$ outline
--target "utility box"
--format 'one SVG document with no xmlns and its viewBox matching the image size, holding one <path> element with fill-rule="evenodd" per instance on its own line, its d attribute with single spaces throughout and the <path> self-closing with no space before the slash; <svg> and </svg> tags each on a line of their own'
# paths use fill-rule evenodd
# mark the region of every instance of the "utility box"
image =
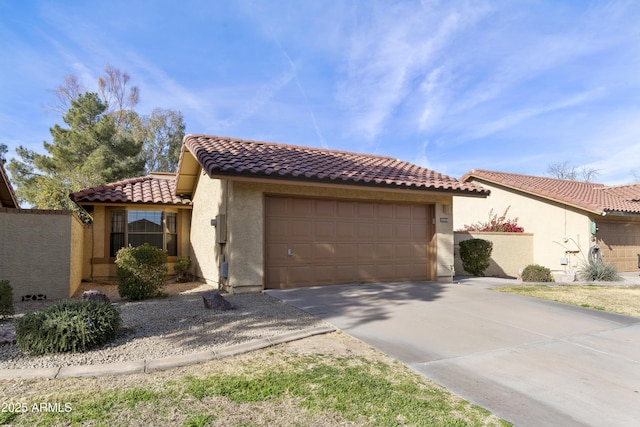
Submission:
<svg viewBox="0 0 640 427">
<path fill-rule="evenodd" d="M 216 216 L 216 243 L 223 244 L 221 243 L 226 243 L 227 239 L 227 229 L 226 214 L 220 214 Z"/>
</svg>

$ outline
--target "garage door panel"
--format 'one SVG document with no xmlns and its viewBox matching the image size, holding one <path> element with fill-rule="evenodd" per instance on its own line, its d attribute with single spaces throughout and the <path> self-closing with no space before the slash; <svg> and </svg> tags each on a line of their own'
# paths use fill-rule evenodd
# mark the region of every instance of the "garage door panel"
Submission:
<svg viewBox="0 0 640 427">
<path fill-rule="evenodd" d="M 348 222 L 344 223 L 337 222 L 336 226 L 337 238 L 341 239 L 354 238 L 357 234 L 356 227 L 357 223 Z"/>
<path fill-rule="evenodd" d="M 315 243 L 313 246 L 313 259 L 318 262 L 325 262 L 329 261 L 333 262 L 335 258 L 335 249 L 334 244 L 330 243 Z"/>
<path fill-rule="evenodd" d="M 288 273 L 289 275 L 288 280 L 301 286 L 310 285 L 308 284 L 314 283 L 313 274 L 313 268 L 309 265 L 301 265 L 299 266 L 292 266 L 288 268 Z"/>
<path fill-rule="evenodd" d="M 372 223 L 366 222 L 357 224 L 357 231 L 358 229 L 357 236 L 358 240 L 374 240 L 376 233 L 376 228 L 375 223 L 371 222 Z"/>
<path fill-rule="evenodd" d="M 291 241 L 310 241 L 313 237 L 313 230 L 312 225 L 307 222 L 301 221 L 290 221 L 288 230 L 288 236 Z"/>
<path fill-rule="evenodd" d="M 375 251 L 379 258 L 383 260 L 388 259 L 393 259 L 395 254 L 395 244 L 391 243 L 382 243 L 375 245 Z"/>
<path fill-rule="evenodd" d="M 355 218 L 355 202 L 336 201 L 336 215 L 338 218 L 342 218 L 346 219 L 351 218 Z"/>
<path fill-rule="evenodd" d="M 328 222 L 322 221 L 324 222 L 320 222 L 314 223 L 314 239 L 320 239 L 335 238 L 335 233 L 336 227 L 335 222 Z"/>
<path fill-rule="evenodd" d="M 598 230 L 597 235 L 598 241 L 604 261 L 612 264 L 620 271 L 638 271 L 637 262 L 638 262 L 637 255 L 640 251 L 640 223 L 632 222 L 597 222 Z"/>
<path fill-rule="evenodd" d="M 377 207 L 377 218 L 380 219 L 393 219 L 394 217 L 394 205 L 388 204 L 378 204 Z"/>
<path fill-rule="evenodd" d="M 431 220 L 434 211 L 432 206 L 399 204 L 379 202 L 267 197 L 265 244 L 265 270 L 267 287 L 290 287 L 362 282 L 406 280 L 427 280 L 433 278 L 433 261 L 429 257 L 436 251 L 428 249 L 434 232 Z M 292 249 L 292 256 L 287 255 L 288 249 Z"/>
<path fill-rule="evenodd" d="M 359 202 L 361 203 L 357 203 L 357 212 L 358 218 L 375 218 L 375 205 L 372 203 L 363 203 Z"/>
<path fill-rule="evenodd" d="M 410 223 L 404 223 L 400 224 L 395 224 L 395 238 L 401 240 L 406 240 L 410 239 L 413 235 L 412 232 L 412 228 Z"/>
<path fill-rule="evenodd" d="M 357 258 L 363 260 L 367 260 L 374 259 L 376 256 L 375 246 L 370 244 L 358 244 L 357 249 Z"/>
<path fill-rule="evenodd" d="M 266 215 L 270 217 L 277 216 L 286 216 L 288 211 L 287 207 L 288 205 L 288 200 L 280 198 L 268 198 L 266 205 Z"/>
<path fill-rule="evenodd" d="M 280 264 L 288 262 L 287 248 L 287 244 L 275 243 L 269 243 L 266 245 L 267 251 L 266 249 L 265 259 L 268 265 L 271 265 L 272 263 L 276 263 Z"/>
<path fill-rule="evenodd" d="M 335 201 L 321 200 L 317 200 L 315 204 L 315 215 L 318 217 L 333 218 L 335 215 L 336 204 Z"/>
</svg>

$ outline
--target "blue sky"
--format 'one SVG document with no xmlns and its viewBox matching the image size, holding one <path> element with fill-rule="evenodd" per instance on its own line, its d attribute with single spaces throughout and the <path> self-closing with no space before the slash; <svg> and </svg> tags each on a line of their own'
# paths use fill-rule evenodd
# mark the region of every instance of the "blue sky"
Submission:
<svg viewBox="0 0 640 427">
<path fill-rule="evenodd" d="M 12 158 L 18 145 L 42 151 L 42 141 L 51 141 L 49 127 L 63 123 L 60 114 L 46 109 L 55 102 L 51 91 L 61 84 L 67 74 L 77 74 L 88 90 L 96 90 L 95 82 L 107 63 L 128 72 L 142 92 L 138 112 L 149 113 L 154 107 L 169 108 L 183 112 L 188 133 L 200 133 L 394 156 L 457 177 L 475 168 L 546 176 L 549 163 L 567 161 L 575 166 L 600 170 L 597 181 L 609 184 L 629 183 L 640 173 L 640 1 L 533 0 L 311 1 L 174 1 L 111 0 L 107 2 L 0 0 L 0 142 L 8 145 Z"/>
</svg>

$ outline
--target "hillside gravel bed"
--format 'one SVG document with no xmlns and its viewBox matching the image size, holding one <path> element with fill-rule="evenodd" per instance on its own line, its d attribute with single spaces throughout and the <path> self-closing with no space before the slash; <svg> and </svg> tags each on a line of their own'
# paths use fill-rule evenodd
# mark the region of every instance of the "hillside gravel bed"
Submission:
<svg viewBox="0 0 640 427">
<path fill-rule="evenodd" d="M 265 294 L 222 295 L 236 307 L 228 312 L 205 309 L 202 294 L 208 290 L 206 285 L 195 284 L 190 290 L 170 294 L 166 297 L 136 302 L 116 301 L 117 297 L 111 300 L 120 309 L 124 331 L 114 342 L 84 353 L 68 353 L 36 357 L 23 354 L 16 344 L 0 344 L 0 369 L 41 368 L 110 363 L 155 359 L 219 349 L 257 339 L 276 336 L 284 333 L 322 326 L 327 324 L 311 315 Z M 37 302 L 15 303 L 16 315 L 11 319 L 0 322 L 0 329 L 14 330 L 19 318 L 28 312 L 43 308 L 51 302 Z M 114 295 L 111 287 L 107 295 Z"/>
</svg>

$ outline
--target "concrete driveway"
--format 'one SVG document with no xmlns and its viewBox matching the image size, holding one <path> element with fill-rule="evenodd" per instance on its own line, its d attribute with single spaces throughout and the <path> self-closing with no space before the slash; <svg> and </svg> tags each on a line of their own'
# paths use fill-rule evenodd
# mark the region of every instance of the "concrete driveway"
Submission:
<svg viewBox="0 0 640 427">
<path fill-rule="evenodd" d="M 518 426 L 640 426 L 640 319 L 487 290 L 492 285 L 506 283 L 498 279 L 468 279 L 456 284 L 443 284 L 431 282 L 348 285 L 285 290 L 269 290 L 268 294 L 318 316 L 340 329 L 401 361 L 417 372 Z"/>
</svg>

